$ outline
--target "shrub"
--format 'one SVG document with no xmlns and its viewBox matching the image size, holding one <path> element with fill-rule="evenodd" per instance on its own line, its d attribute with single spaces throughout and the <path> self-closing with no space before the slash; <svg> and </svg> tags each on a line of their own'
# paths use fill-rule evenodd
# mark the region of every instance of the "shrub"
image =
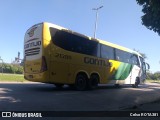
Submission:
<svg viewBox="0 0 160 120">
<path fill-rule="evenodd" d="M 0 63 L 0 73 L 3 73 L 1 72 L 6 73 L 10 73 L 23 74 L 23 66 L 17 65 L 19 64 L 15 64 L 3 63 L 4 64 Z"/>
</svg>

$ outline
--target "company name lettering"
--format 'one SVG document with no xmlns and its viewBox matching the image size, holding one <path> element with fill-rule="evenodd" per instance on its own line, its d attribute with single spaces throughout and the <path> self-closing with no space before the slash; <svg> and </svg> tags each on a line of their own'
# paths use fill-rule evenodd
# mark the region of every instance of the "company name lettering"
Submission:
<svg viewBox="0 0 160 120">
<path fill-rule="evenodd" d="M 40 46 L 41 45 L 41 41 L 34 41 L 36 42 L 32 42 L 24 45 L 24 49 L 25 49 L 36 46 Z"/>
<path fill-rule="evenodd" d="M 84 63 L 89 64 L 97 65 L 104 66 L 108 66 L 110 64 L 104 60 L 97 59 L 88 57 L 84 57 Z"/>
</svg>

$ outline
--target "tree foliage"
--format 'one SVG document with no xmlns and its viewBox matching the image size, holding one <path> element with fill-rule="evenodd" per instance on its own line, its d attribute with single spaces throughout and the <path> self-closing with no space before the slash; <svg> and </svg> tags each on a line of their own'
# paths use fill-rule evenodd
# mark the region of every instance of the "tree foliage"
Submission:
<svg viewBox="0 0 160 120">
<path fill-rule="evenodd" d="M 142 8 L 143 6 L 142 11 L 144 14 L 141 19 L 142 19 L 142 24 L 148 28 L 148 29 L 153 30 L 153 31 L 158 33 L 160 36 L 160 0 L 136 0 L 138 4 L 142 6 Z"/>
<path fill-rule="evenodd" d="M 153 73 L 147 72 L 147 79 L 154 80 L 160 80 L 160 72 L 157 72 Z"/>
<path fill-rule="evenodd" d="M 6 73 L 12 73 L 19 74 L 23 74 L 23 66 L 18 65 L 14 64 L 8 64 L 6 63 L 2 64 L 1 62 L 0 67 L 0 73 L 3 73 L 1 72 Z"/>
</svg>

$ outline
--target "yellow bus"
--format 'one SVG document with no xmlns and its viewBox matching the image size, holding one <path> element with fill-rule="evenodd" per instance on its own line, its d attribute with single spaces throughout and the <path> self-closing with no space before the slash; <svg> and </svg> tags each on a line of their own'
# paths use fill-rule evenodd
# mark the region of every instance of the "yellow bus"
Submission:
<svg viewBox="0 0 160 120">
<path fill-rule="evenodd" d="M 24 42 L 24 78 L 28 80 L 36 82 L 51 83 L 57 87 L 61 87 L 66 84 L 71 86 L 75 86 L 76 90 L 94 89 L 100 84 L 115 84 L 113 85 L 129 84 L 136 88 L 145 78 L 146 74 L 146 69 L 149 69 L 149 64 L 145 63 L 143 57 L 137 52 L 132 50 L 112 43 L 86 36 L 51 23 L 44 22 L 35 25 L 28 29 L 25 35 Z"/>
</svg>

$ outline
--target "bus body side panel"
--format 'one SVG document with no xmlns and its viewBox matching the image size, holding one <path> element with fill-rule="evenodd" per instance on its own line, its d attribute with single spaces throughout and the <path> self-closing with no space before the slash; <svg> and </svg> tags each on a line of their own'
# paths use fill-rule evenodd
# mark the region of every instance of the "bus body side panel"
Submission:
<svg viewBox="0 0 160 120">
<path fill-rule="evenodd" d="M 100 79 L 100 83 L 106 83 L 106 82 L 105 78 L 107 74 L 106 75 L 104 74 L 107 69 L 106 66 L 105 66 L 102 64 L 98 64 L 98 62 L 96 62 L 96 61 L 101 61 L 104 59 L 93 57 L 94 56 L 84 55 L 80 55 L 73 53 L 75 54 L 70 65 L 70 69 L 69 67 L 71 75 L 69 80 L 70 80 L 69 82 L 73 84 L 74 82 L 75 84 L 75 81 L 77 74 L 82 72 L 86 74 L 88 78 L 89 79 L 91 75 L 92 74 L 96 74 L 98 75 Z M 95 61 L 95 62 L 93 62 L 94 59 Z"/>
<path fill-rule="evenodd" d="M 92 73 L 96 73 L 100 75 L 99 76 L 102 80 L 103 74 L 104 76 L 103 71 L 107 68 L 101 66 L 89 63 L 85 63 L 84 60 L 85 57 L 92 58 L 92 59 L 95 57 L 91 57 L 87 55 L 81 55 L 68 51 L 66 51 L 58 47 L 57 48 L 54 44 L 50 45 L 53 46 L 50 48 L 54 50 L 50 50 L 54 53 L 51 56 L 51 63 L 50 82 L 55 83 L 73 84 L 75 83 L 76 75 L 81 72 L 86 73 L 87 77 L 90 78 L 90 76 Z"/>
<path fill-rule="evenodd" d="M 52 42 L 51 45 L 52 43 L 51 48 L 51 53 L 52 51 L 50 62 L 50 82 L 53 83 L 61 83 L 63 84 L 68 83 L 69 67 L 69 62 L 68 64 L 67 59 L 63 58 L 64 54 L 64 52 L 55 46 L 54 46 Z"/>
<path fill-rule="evenodd" d="M 109 74 L 111 74 L 111 77 L 108 79 L 112 80 L 108 83 L 113 84 L 134 84 L 137 76 L 138 78 L 139 76 L 140 68 L 136 65 L 128 64 L 130 63 L 125 63 L 117 61 L 111 63 L 113 63 L 113 68 L 112 66 L 113 72 Z"/>
<path fill-rule="evenodd" d="M 134 64 L 132 71 L 132 75 L 130 84 L 135 84 L 136 78 L 139 77 L 140 79 L 140 72 L 141 68 L 139 66 L 135 65 Z"/>
</svg>

